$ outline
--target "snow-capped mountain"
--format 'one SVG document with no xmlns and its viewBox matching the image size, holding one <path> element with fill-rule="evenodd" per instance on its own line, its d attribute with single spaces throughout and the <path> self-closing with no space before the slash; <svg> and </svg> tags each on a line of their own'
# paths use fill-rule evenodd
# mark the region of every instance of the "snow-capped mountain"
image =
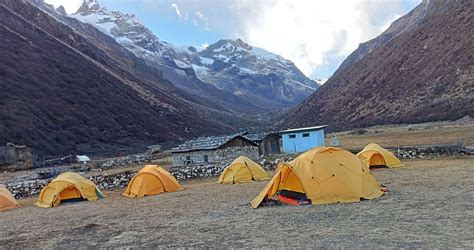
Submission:
<svg viewBox="0 0 474 250">
<path fill-rule="evenodd" d="M 136 55 L 147 60 L 151 65 L 160 69 L 169 80 L 177 86 L 194 94 L 199 94 L 196 85 L 190 86 L 191 82 L 203 82 L 212 87 L 252 102 L 265 109 L 292 106 L 297 104 L 320 86 L 316 82 L 306 77 L 292 62 L 285 59 L 280 56 L 247 44 L 240 39 L 232 40 L 228 39 L 220 40 L 201 51 L 197 51 L 194 47 L 176 46 L 161 40 L 157 37 L 144 25 L 138 19 L 135 15 L 126 14 L 118 11 L 111 11 L 99 5 L 98 0 L 86 0 L 76 13 L 69 16 L 85 23 L 90 24 L 114 39 L 123 46 Z"/>
</svg>

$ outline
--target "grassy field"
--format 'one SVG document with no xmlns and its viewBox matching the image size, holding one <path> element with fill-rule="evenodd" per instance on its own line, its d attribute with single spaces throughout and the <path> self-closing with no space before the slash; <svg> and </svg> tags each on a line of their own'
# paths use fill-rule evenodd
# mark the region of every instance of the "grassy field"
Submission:
<svg viewBox="0 0 474 250">
<path fill-rule="evenodd" d="M 334 134 L 340 142 L 342 147 L 349 149 L 361 149 L 366 145 L 373 142 L 377 143 L 385 147 L 410 146 L 421 146 L 447 144 L 455 144 L 462 140 L 466 146 L 474 146 L 474 123 L 462 124 L 454 123 L 439 122 L 435 123 L 429 123 L 413 125 L 396 125 L 371 127 L 364 129 L 366 134 L 357 135 L 357 130 L 340 132 L 327 134 L 326 145 L 330 145 L 331 139 Z"/>
<path fill-rule="evenodd" d="M 298 207 L 290 206 L 264 207 L 252 210 L 248 203 L 264 187 L 265 181 L 238 185 L 219 185 L 212 179 L 184 183 L 184 191 L 136 199 L 123 198 L 119 191 L 107 193 L 108 197 L 98 201 L 67 204 L 51 209 L 43 209 L 32 206 L 33 198 L 20 200 L 22 208 L 0 212 L 0 248 L 58 248 L 139 246 L 152 247 L 347 247 L 355 248 L 370 247 L 450 248 L 459 247 L 474 248 L 474 181 L 474 157 L 419 160 L 406 161 L 406 166 L 398 169 L 382 169 L 373 171 L 378 180 L 389 188 L 390 192 L 378 199 L 356 203 Z"/>
</svg>

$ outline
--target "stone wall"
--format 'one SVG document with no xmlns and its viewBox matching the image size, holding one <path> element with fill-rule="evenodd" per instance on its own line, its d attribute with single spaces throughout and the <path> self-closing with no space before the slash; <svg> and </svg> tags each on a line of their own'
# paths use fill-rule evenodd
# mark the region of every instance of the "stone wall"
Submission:
<svg viewBox="0 0 474 250">
<path fill-rule="evenodd" d="M 33 155 L 31 149 L 23 145 L 16 145 L 8 143 L 6 147 L 0 147 L 0 170 L 21 170 L 32 169 L 34 164 L 33 163 Z"/>
<path fill-rule="evenodd" d="M 390 149 L 398 158 L 403 159 L 428 158 L 428 159 L 441 157 L 446 156 L 462 156 L 470 153 L 466 148 L 458 145 L 446 145 L 442 146 L 438 146 L 416 147 L 400 147 L 400 149 Z"/>
<path fill-rule="evenodd" d="M 144 154 L 138 154 L 121 157 L 103 161 L 95 161 L 93 165 L 94 168 L 108 169 L 115 168 L 130 166 L 132 165 L 145 164 L 150 162 L 152 158 L 151 154 L 146 153 Z"/>
<path fill-rule="evenodd" d="M 227 165 L 239 156 L 243 155 L 255 160 L 259 158 L 259 154 L 258 147 L 254 146 L 246 146 L 244 147 L 230 147 L 222 149 L 214 150 L 206 150 L 177 153 L 172 153 L 172 163 L 173 167 L 199 166 L 210 165 L 214 165 L 218 166 Z M 203 161 L 206 154 L 208 158 L 207 162 Z M 187 159 L 189 156 L 189 162 Z M 189 164 L 186 164 L 187 161 Z"/>
<path fill-rule="evenodd" d="M 202 165 L 213 164 L 217 162 L 217 157 L 216 150 L 198 150 L 200 151 L 180 152 L 176 153 L 172 153 L 172 165 L 175 167 L 180 167 L 198 165 Z M 207 154 L 208 159 L 207 163 L 204 158 Z"/>
</svg>

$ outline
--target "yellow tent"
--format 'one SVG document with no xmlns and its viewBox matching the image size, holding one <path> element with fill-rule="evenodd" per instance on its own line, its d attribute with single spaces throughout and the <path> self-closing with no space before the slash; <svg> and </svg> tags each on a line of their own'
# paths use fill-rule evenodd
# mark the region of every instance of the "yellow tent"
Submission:
<svg viewBox="0 0 474 250">
<path fill-rule="evenodd" d="M 357 157 L 351 153 L 340 148 L 326 147 L 317 147 L 302 154 L 291 162 L 285 163 L 278 169 L 274 176 L 262 191 L 251 203 L 252 207 L 256 208 L 261 204 L 263 200 L 272 198 L 278 193 L 294 193 L 301 197 L 309 199 L 312 204 L 324 204 L 342 202 L 357 202 L 361 199 L 372 199 L 380 196 L 384 193 L 380 189 L 380 185 L 365 164 Z"/>
<path fill-rule="evenodd" d="M 146 165 L 132 179 L 129 183 L 123 195 L 130 198 L 138 197 L 142 197 L 150 195 L 154 195 L 159 194 L 165 192 L 172 192 L 176 191 L 183 190 L 183 188 L 173 176 L 168 172 L 162 168 L 156 165 Z"/>
<path fill-rule="evenodd" d="M 239 183 L 244 183 L 248 182 L 266 180 L 270 179 L 266 171 L 258 164 L 254 162 L 248 158 L 244 156 L 240 156 L 233 161 L 229 166 L 224 169 L 218 180 L 218 183 L 230 184 Z"/>
<path fill-rule="evenodd" d="M 5 186 L 1 185 L 0 186 L 0 211 L 10 209 L 18 208 L 20 206 L 19 205 L 13 195 Z"/>
<path fill-rule="evenodd" d="M 66 172 L 58 176 L 46 186 L 41 190 L 38 201 L 34 204 L 37 206 L 47 208 L 57 206 L 59 205 L 61 201 L 68 200 L 87 200 L 91 201 L 106 197 L 102 193 L 96 186 L 93 182 L 85 178 L 78 174 L 70 172 Z"/>
<path fill-rule="evenodd" d="M 371 143 L 366 146 L 362 151 L 356 155 L 370 165 L 370 167 L 384 166 L 390 168 L 399 167 L 403 165 L 399 159 L 395 155 L 389 151 L 383 148 L 379 144 Z"/>
</svg>

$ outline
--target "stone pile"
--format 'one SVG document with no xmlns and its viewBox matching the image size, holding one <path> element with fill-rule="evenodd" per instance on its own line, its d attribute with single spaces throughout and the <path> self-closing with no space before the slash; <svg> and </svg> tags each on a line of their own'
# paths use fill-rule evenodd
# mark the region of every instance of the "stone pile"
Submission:
<svg viewBox="0 0 474 250">
<path fill-rule="evenodd" d="M 391 151 L 399 158 L 404 159 L 427 158 L 436 158 L 446 156 L 461 156 L 466 154 L 466 152 L 462 147 L 450 146 L 435 146 L 431 147 L 405 147 Z"/>
<path fill-rule="evenodd" d="M 11 191 L 15 198 L 25 197 L 39 194 L 41 190 L 50 180 L 43 179 L 45 180 L 32 180 L 15 182 L 7 183 L 6 185 L 7 189 Z"/>
<path fill-rule="evenodd" d="M 273 161 L 271 161 L 264 159 L 261 161 L 261 165 L 266 169 L 272 170 L 270 169 L 276 169 L 280 163 L 289 162 L 293 160 L 293 158 L 291 157 L 280 157 L 282 158 L 278 158 Z"/>
<path fill-rule="evenodd" d="M 147 163 L 151 161 L 151 155 L 149 154 L 135 154 L 137 155 L 133 155 L 116 158 L 108 161 L 96 164 L 96 168 L 108 169 L 113 168 L 122 167 L 139 164 Z"/>
<path fill-rule="evenodd" d="M 220 166 L 222 167 L 211 165 L 207 165 L 203 166 L 195 166 L 191 167 L 177 168 L 171 171 L 171 174 L 178 180 L 183 180 L 195 178 L 207 178 L 211 177 L 218 176 L 221 174 L 225 167 L 226 166 Z"/>
<path fill-rule="evenodd" d="M 259 164 L 265 169 L 274 169 L 276 168 L 276 164 L 275 162 L 277 161 L 273 162 L 269 161 L 265 159 L 262 159 Z"/>
<path fill-rule="evenodd" d="M 95 183 L 100 190 L 108 190 L 118 188 L 123 188 L 127 186 L 129 182 L 133 177 L 136 173 L 129 171 L 126 172 L 109 175 L 98 175 L 89 177 L 89 181 L 90 180 Z"/>
</svg>

